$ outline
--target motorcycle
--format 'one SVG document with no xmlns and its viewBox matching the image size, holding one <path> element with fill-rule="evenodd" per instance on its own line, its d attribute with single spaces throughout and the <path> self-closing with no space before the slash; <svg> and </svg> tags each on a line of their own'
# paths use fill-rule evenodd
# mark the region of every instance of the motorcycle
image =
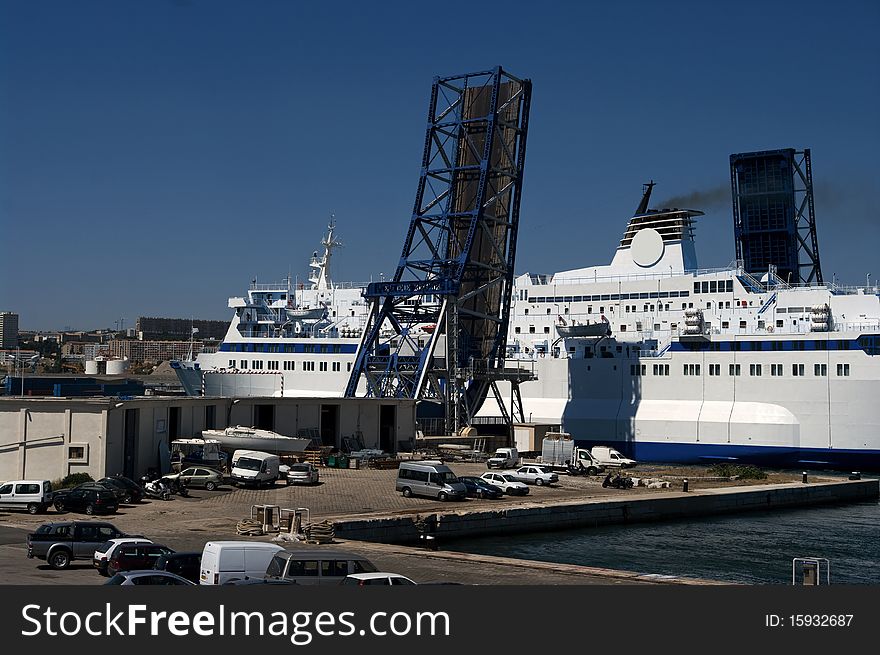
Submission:
<svg viewBox="0 0 880 655">
<path fill-rule="evenodd" d="M 172 494 L 168 485 L 161 479 L 146 481 L 142 478 L 143 487 L 148 497 L 161 500 L 171 500 Z"/>
<path fill-rule="evenodd" d="M 633 482 L 631 478 L 621 475 L 618 471 L 612 479 L 612 474 L 610 471 L 603 480 L 602 487 L 605 488 L 610 487 L 618 489 L 629 489 L 633 487 Z"/>
</svg>

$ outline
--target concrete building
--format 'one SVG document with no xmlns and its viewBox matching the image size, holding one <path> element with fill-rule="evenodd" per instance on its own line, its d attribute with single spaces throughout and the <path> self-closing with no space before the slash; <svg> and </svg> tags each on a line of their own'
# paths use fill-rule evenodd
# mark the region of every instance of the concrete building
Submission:
<svg viewBox="0 0 880 655">
<path fill-rule="evenodd" d="M 160 465 L 160 450 L 166 450 L 175 438 L 198 437 L 203 429 L 240 425 L 263 427 L 286 435 L 319 434 L 324 445 L 341 447 L 343 437 L 359 434 L 365 446 L 396 453 L 402 444 L 412 444 L 415 438 L 415 400 L 348 398 L 208 398 L 156 397 L 119 400 L 112 398 L 0 398 L 0 480 L 19 479 L 59 479 L 71 473 L 86 472 L 96 479 L 119 472 L 133 479 Z"/>
<path fill-rule="evenodd" d="M 136 332 L 140 340 L 165 340 L 190 339 L 193 327 L 196 331 L 195 335 L 199 339 L 221 340 L 225 335 L 229 325 L 229 321 L 207 320 L 198 320 L 175 318 L 138 317 L 136 325 Z"/>
<path fill-rule="evenodd" d="M 18 314 L 11 312 L 0 312 L 0 348 L 5 349 L 13 349 L 18 346 L 19 330 L 19 318 Z"/>
<path fill-rule="evenodd" d="M 184 359 L 189 357 L 191 351 L 194 357 L 204 350 L 204 342 L 196 341 L 145 341 L 123 340 L 110 340 L 107 345 L 106 354 L 118 358 L 126 358 L 133 363 L 141 363 L 148 362 L 157 363 L 174 359 Z"/>
</svg>

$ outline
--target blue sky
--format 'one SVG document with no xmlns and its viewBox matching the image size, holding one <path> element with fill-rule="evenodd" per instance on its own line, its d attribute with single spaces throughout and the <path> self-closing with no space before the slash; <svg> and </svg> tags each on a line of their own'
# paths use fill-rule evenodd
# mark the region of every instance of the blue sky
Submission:
<svg viewBox="0 0 880 655">
<path fill-rule="evenodd" d="M 138 314 L 227 319 L 226 297 L 243 293 L 251 279 L 280 280 L 290 269 L 302 278 L 331 211 L 345 245 L 336 258 L 336 280 L 365 280 L 393 270 L 399 256 L 416 189 L 432 77 L 503 66 L 534 85 L 516 270 L 546 272 L 608 262 L 647 179 L 657 180 L 656 200 L 725 188 L 697 229 L 700 264 L 723 267 L 734 258 L 727 161 L 730 153 L 784 147 L 811 148 L 821 257 L 825 277 L 862 284 L 868 272 L 880 277 L 877 155 L 880 148 L 880 39 L 880 2 L 688 2 L 326 3 L 201 0 L 0 0 L 0 309 L 18 311 L 23 329 L 112 327 L 120 317 L 130 326 Z"/>
</svg>

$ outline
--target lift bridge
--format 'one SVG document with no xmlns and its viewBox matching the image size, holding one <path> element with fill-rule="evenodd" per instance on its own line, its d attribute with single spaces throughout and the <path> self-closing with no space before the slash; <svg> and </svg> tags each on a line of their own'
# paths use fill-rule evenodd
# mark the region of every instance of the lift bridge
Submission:
<svg viewBox="0 0 880 655">
<path fill-rule="evenodd" d="M 368 398 L 410 398 L 443 404 L 447 434 L 470 424 L 491 388 L 507 421 L 523 418 L 518 384 L 534 377 L 525 369 L 505 368 L 505 344 L 507 338 L 531 94 L 531 80 L 520 80 L 498 67 L 491 70 L 435 79 L 432 88 L 420 176 L 413 211 L 401 257 L 392 281 L 370 283 L 364 295 L 371 308 L 345 395 L 353 398 L 363 375 Z M 512 384 L 511 413 L 507 411 L 496 383 L 503 380 Z"/>
</svg>

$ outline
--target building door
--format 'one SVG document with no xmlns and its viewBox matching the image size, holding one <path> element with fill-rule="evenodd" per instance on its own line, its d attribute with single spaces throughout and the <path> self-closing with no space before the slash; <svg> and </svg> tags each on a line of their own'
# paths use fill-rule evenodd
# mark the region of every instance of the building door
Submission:
<svg viewBox="0 0 880 655">
<path fill-rule="evenodd" d="M 274 431 L 275 427 L 275 406 L 268 404 L 259 404 L 254 406 L 255 419 L 254 426 L 259 429 Z"/>
<path fill-rule="evenodd" d="M 133 408 L 125 409 L 124 418 L 123 459 L 123 475 L 130 479 L 134 478 L 135 471 L 137 444 L 137 438 L 139 419 L 139 409 Z"/>
<path fill-rule="evenodd" d="M 339 405 L 321 405 L 321 412 L 320 431 L 322 444 L 326 446 L 336 446 L 339 426 Z"/>
<path fill-rule="evenodd" d="M 380 405 L 379 430 L 379 447 L 386 452 L 396 452 L 396 405 Z"/>
<path fill-rule="evenodd" d="M 174 440 L 179 438 L 180 434 L 181 412 L 181 408 L 173 406 L 169 408 L 168 435 L 169 443 Z"/>
<path fill-rule="evenodd" d="M 205 405 L 205 420 L 204 425 L 205 429 L 215 429 L 216 425 L 216 405 Z"/>
</svg>

